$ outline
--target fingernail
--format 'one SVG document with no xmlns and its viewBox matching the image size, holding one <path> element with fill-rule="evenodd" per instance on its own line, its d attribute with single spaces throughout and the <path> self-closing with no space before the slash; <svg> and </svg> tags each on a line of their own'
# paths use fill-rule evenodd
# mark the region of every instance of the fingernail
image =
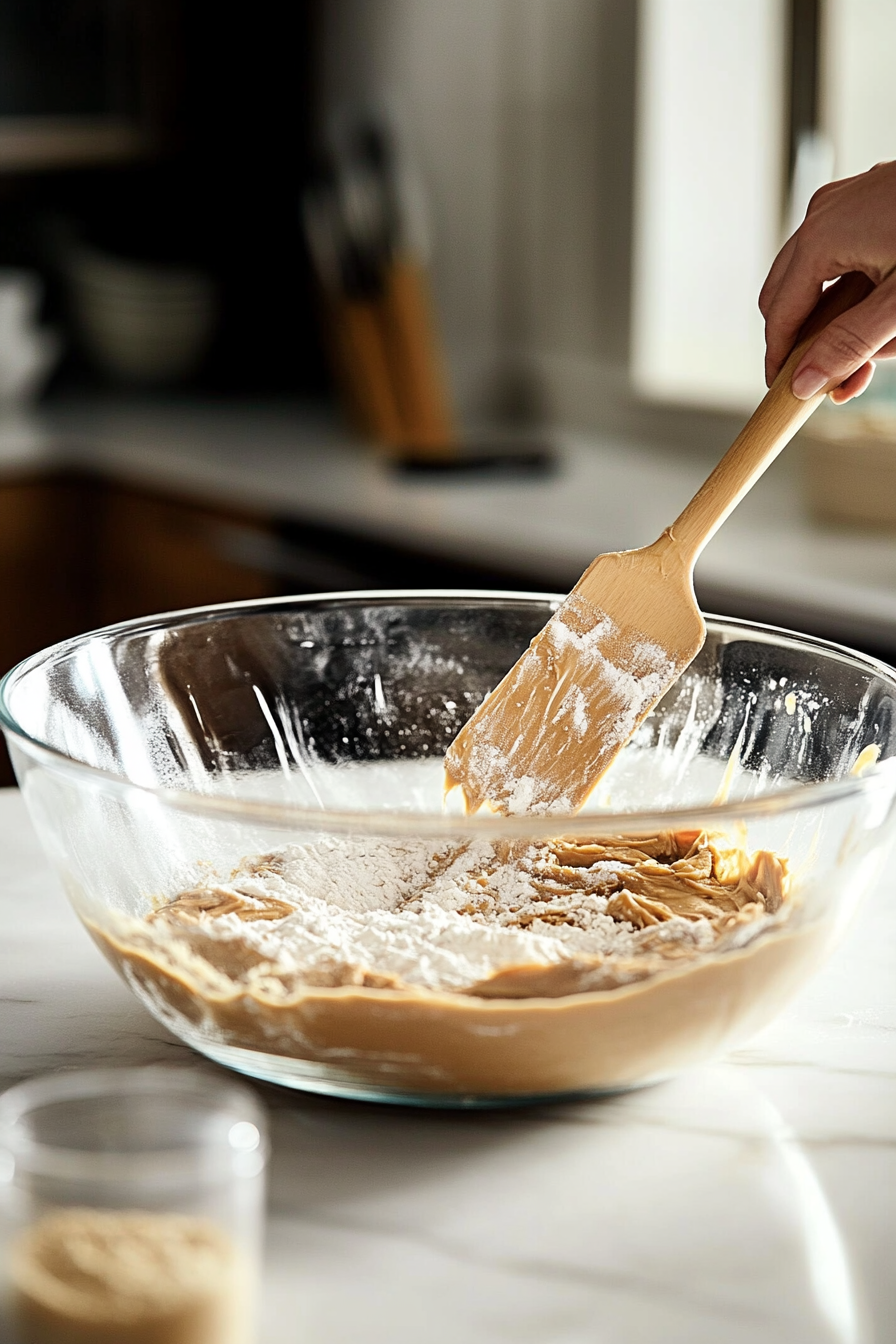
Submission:
<svg viewBox="0 0 896 1344">
<path fill-rule="evenodd" d="M 825 385 L 829 380 L 828 376 L 815 368 L 809 366 L 798 371 L 792 381 L 792 392 L 798 399 L 807 400 L 822 390 Z"/>
</svg>

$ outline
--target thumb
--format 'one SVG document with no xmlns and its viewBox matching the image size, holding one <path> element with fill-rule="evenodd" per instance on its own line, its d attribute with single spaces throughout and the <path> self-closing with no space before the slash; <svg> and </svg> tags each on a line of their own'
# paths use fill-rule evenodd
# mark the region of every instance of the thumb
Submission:
<svg viewBox="0 0 896 1344">
<path fill-rule="evenodd" d="M 896 334 L 896 272 L 876 287 L 868 297 L 829 324 L 813 343 L 803 357 L 794 374 L 791 385 L 794 396 L 806 401 L 823 389 L 837 387 L 878 353 Z"/>
</svg>

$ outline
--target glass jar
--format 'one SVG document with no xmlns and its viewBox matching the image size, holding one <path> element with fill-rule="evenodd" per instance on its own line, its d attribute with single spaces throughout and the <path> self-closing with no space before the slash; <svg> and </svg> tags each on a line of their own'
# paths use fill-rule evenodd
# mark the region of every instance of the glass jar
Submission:
<svg viewBox="0 0 896 1344">
<path fill-rule="evenodd" d="M 4 1338 L 23 1344 L 228 1344 L 250 1344 L 254 1337 L 268 1144 L 265 1119 L 260 1105 L 249 1089 L 196 1069 L 152 1067 L 64 1072 L 19 1084 L 0 1097 L 0 1187 L 4 1240 Z"/>
</svg>

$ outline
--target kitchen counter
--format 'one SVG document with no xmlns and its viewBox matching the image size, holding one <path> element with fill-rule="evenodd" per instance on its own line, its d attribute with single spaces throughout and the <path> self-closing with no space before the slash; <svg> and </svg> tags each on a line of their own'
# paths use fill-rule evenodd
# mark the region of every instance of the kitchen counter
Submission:
<svg viewBox="0 0 896 1344">
<path fill-rule="evenodd" d="M 831 962 L 777 1022 L 728 1059 L 662 1085 L 613 1099 L 490 1113 L 416 1112 L 261 1089 L 272 1112 L 274 1143 L 262 1344 L 591 1344 L 828 1344 L 881 1344 L 892 1337 L 896 1308 L 892 1247 L 896 1221 L 896 907 L 885 879 Z M 0 852 L 3 856 L 0 922 L 0 1077 L 4 1084 L 37 1072 L 80 1065 L 188 1060 L 191 1056 L 137 1004 L 81 928 L 39 850 L 17 790 L 0 790 Z"/>
<path fill-rule="evenodd" d="M 671 522 L 714 464 L 713 458 L 613 439 L 557 434 L 558 470 L 544 478 L 439 480 L 402 477 L 322 417 L 296 408 L 221 402 L 55 403 L 28 417 L 0 421 L 0 473 L 67 465 L 97 470 L 118 481 L 350 531 L 375 540 L 422 550 L 434 556 L 532 577 L 533 587 L 567 589 L 597 552 L 648 544 Z M 779 459 L 709 545 L 697 567 L 698 594 L 705 607 L 728 614 L 742 614 L 896 652 L 896 534 L 820 527 L 808 517 L 800 487 L 797 449 L 793 446 Z"/>
</svg>

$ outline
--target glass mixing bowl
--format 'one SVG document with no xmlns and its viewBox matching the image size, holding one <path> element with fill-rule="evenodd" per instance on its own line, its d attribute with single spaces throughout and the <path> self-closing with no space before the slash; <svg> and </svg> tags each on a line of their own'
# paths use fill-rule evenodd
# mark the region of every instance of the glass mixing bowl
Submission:
<svg viewBox="0 0 896 1344">
<path fill-rule="evenodd" d="M 765 1023 L 820 962 L 887 855 L 896 798 L 896 673 L 876 660 L 808 637 L 732 620 L 710 619 L 705 648 L 628 744 L 584 811 L 573 817 L 464 815 L 443 805 L 441 756 L 460 727 L 561 600 L 542 595 L 448 592 L 377 592 L 275 599 L 138 620 L 75 638 L 34 656 L 9 673 L 0 689 L 0 716 L 30 815 L 81 920 L 148 1010 L 197 1051 L 247 1074 L 289 1086 L 345 1096 L 436 1105 L 492 1104 L 615 1090 L 649 1082 L 729 1049 Z M 461 852 L 497 854 L 507 861 L 547 841 L 567 847 L 609 837 L 659 837 L 706 831 L 728 845 L 787 856 L 791 895 L 777 915 L 739 923 L 709 948 L 600 988 L 600 976 L 557 983 L 500 978 L 485 991 L 398 982 L 347 956 L 336 932 L 344 891 L 369 908 L 388 890 L 396 854 L 434 871 Z M 313 914 L 318 960 L 309 972 L 299 943 L 282 944 L 292 906 L 281 898 L 284 852 L 314 868 L 329 893 Z M 256 893 L 251 935 L 227 892 L 235 869 Z M 477 923 L 472 908 L 449 918 L 453 938 Z M 418 956 L 428 966 L 445 953 L 443 931 Z M 339 970 L 336 980 L 320 973 L 320 946 Z M 371 917 L 359 909 L 354 926 L 362 945 Z M 168 905 L 183 892 L 186 917 L 172 920 Z"/>
</svg>

